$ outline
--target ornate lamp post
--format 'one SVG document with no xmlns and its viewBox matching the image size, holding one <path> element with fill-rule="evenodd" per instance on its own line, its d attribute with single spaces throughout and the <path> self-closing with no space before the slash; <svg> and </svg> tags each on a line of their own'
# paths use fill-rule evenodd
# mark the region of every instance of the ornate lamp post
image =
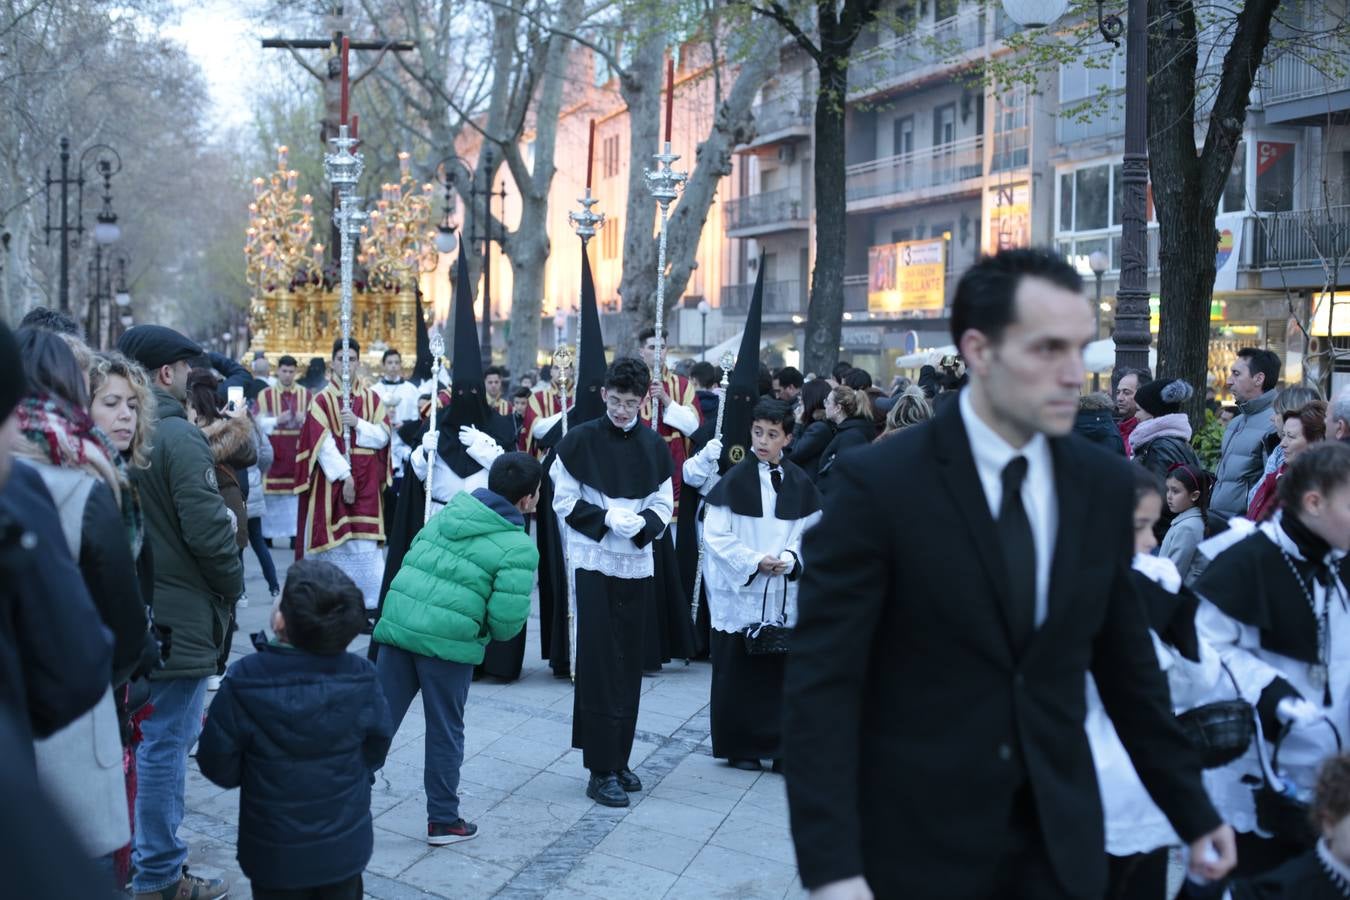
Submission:
<svg viewBox="0 0 1350 900">
<path fill-rule="evenodd" d="M 701 299 L 697 305 L 697 309 L 701 318 L 701 349 L 700 358 L 706 361 L 707 349 L 707 320 L 711 307 L 706 299 Z"/>
<path fill-rule="evenodd" d="M 1151 337 L 1148 325 L 1147 247 L 1146 194 L 1148 179 L 1147 133 L 1147 0 L 1128 0 L 1125 21 L 1117 14 L 1104 12 L 1105 0 L 1097 0 L 1098 29 L 1105 40 L 1118 47 L 1123 33 L 1126 37 L 1125 134 L 1124 142 L 1121 265 L 1113 336 L 1116 346 L 1114 383 L 1121 368 L 1146 368 Z M 1003 0 L 1004 11 L 1016 22 L 1025 27 L 1041 27 L 1051 24 L 1063 14 L 1068 4 L 1067 0 Z"/>
<path fill-rule="evenodd" d="M 49 166 L 46 171 L 44 181 L 46 196 L 46 218 L 44 230 L 48 245 L 54 233 L 59 233 L 59 310 L 69 313 L 69 250 L 72 245 L 77 246 L 84 231 L 82 209 L 84 174 L 88 157 L 93 154 L 104 183 L 104 204 L 94 228 L 94 238 L 99 245 L 105 245 L 116 241 L 120 236 L 116 215 L 111 211 L 110 178 L 121 170 L 122 162 L 116 150 L 107 144 L 96 144 L 87 148 L 78 159 L 74 174 L 70 172 L 70 143 L 68 137 L 60 140 L 60 178 L 53 178 Z M 59 186 L 59 219 L 55 225 L 52 221 L 52 186 Z M 68 211 L 71 185 L 76 187 L 77 212 L 74 223 L 69 220 Z"/>
</svg>

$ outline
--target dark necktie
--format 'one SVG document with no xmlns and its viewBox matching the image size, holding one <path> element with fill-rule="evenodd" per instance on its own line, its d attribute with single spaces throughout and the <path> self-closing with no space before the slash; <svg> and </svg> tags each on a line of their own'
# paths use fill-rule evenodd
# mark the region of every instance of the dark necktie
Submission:
<svg viewBox="0 0 1350 900">
<path fill-rule="evenodd" d="M 777 493 L 781 492 L 782 478 L 781 467 L 777 464 L 773 463 L 768 463 L 769 472 L 773 489 Z"/>
<path fill-rule="evenodd" d="M 1025 457 L 1019 456 L 1010 461 L 1002 472 L 1002 499 L 997 529 L 1005 560 L 1009 580 L 1007 587 L 1007 616 L 1015 647 L 1019 650 L 1025 646 L 1033 631 L 1036 601 L 1036 549 L 1031 526 L 1022 501 L 1021 489 L 1027 473 L 1028 463 Z"/>
</svg>

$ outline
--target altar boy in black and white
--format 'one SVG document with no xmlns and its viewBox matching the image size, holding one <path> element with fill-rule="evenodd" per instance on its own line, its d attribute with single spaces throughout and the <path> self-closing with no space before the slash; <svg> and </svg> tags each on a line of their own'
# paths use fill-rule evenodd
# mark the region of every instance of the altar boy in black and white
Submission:
<svg viewBox="0 0 1350 900">
<path fill-rule="evenodd" d="M 1203 544 L 1232 545 L 1222 552 L 1204 551 L 1213 561 L 1191 587 L 1203 600 L 1195 617 L 1199 637 L 1213 646 L 1232 672 L 1244 698 L 1255 704 L 1266 742 L 1264 749 L 1253 746 L 1245 756 L 1205 777 L 1216 806 L 1238 833 L 1238 872 L 1248 876 L 1267 871 L 1310 848 L 1312 840 L 1304 828 L 1283 834 L 1262 818 L 1253 800 L 1252 783 L 1260 783 L 1264 768 L 1257 749 L 1267 750 L 1287 730 L 1278 759 L 1280 772 L 1300 795 L 1310 795 L 1319 765 L 1338 750 L 1331 724 L 1343 740 L 1350 736 L 1350 601 L 1346 588 L 1346 555 L 1350 548 L 1350 445 L 1328 440 L 1305 451 L 1279 480 L 1280 512 L 1258 526 L 1236 526 Z"/>
<path fill-rule="evenodd" d="M 801 541 L 803 533 L 820 519 L 820 498 L 808 475 L 781 455 L 791 438 L 794 419 L 790 406 L 780 401 L 762 398 L 751 412 L 751 454 L 726 472 L 707 496 L 704 526 L 705 555 L 703 564 L 711 624 L 710 654 L 713 667 L 711 695 L 712 753 L 740 770 L 760 771 L 762 760 L 768 759 L 779 772 L 782 698 L 786 653 L 749 653 L 745 635 L 768 623 L 793 627 L 797 616 L 797 579 L 802 574 Z"/>
<path fill-rule="evenodd" d="M 553 508 L 560 521 L 564 551 L 575 592 L 577 633 L 573 727 L 573 747 L 583 750 L 583 764 L 591 773 L 586 796 L 606 806 L 628 806 L 627 792 L 642 790 L 640 781 L 629 765 L 641 690 L 644 617 L 655 601 L 653 542 L 665 532 L 673 513 L 672 460 L 663 440 L 650 428 L 640 426 L 639 407 L 650 386 L 650 372 L 642 360 L 620 359 L 609 366 L 601 393 L 607 415 L 575 427 L 559 442 L 550 472 L 553 483 Z"/>
</svg>

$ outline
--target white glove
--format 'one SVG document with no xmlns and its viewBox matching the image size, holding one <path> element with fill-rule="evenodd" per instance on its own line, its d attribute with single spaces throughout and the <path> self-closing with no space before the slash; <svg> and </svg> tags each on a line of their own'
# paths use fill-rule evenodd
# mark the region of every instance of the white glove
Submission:
<svg viewBox="0 0 1350 900">
<path fill-rule="evenodd" d="M 704 448 L 700 451 L 699 455 L 709 457 L 715 460 L 720 458 L 723 452 L 723 444 L 720 438 L 715 437 L 708 441 Z"/>
<path fill-rule="evenodd" d="M 1321 720 L 1322 714 L 1318 708 L 1311 702 L 1300 697 L 1287 697 L 1279 701 L 1276 708 L 1276 716 L 1282 722 L 1296 728 L 1306 727 Z"/>
<path fill-rule="evenodd" d="M 789 574 L 797 564 L 797 558 L 789 551 L 785 550 L 778 555 L 783 567 L 783 574 Z"/>
<path fill-rule="evenodd" d="M 459 434 L 459 440 L 465 446 L 467 454 L 476 462 L 485 468 L 489 468 L 495 460 L 503 451 L 499 444 L 486 433 L 479 430 L 473 426 L 469 425 L 461 427 Z"/>
<path fill-rule="evenodd" d="M 429 456 L 437 451 L 439 439 L 439 432 L 435 430 L 429 430 L 423 436 L 421 442 L 421 446 Z"/>
<path fill-rule="evenodd" d="M 646 523 L 641 516 L 623 509 L 610 509 L 605 516 L 605 524 L 618 535 L 626 539 L 631 539 L 640 532 Z"/>
</svg>

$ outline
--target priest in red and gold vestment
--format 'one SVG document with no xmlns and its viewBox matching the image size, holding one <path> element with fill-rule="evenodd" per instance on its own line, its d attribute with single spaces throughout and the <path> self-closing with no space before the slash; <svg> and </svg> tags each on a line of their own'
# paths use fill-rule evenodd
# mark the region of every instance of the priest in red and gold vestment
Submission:
<svg viewBox="0 0 1350 900">
<path fill-rule="evenodd" d="M 341 384 L 342 342 L 335 342 L 330 383 L 312 400 L 301 432 L 298 462 L 308 487 L 301 500 L 301 527 L 305 555 L 334 563 L 353 579 L 362 592 L 367 610 L 376 608 L 383 571 L 382 543 L 385 539 L 383 508 L 385 487 L 393 480 L 390 453 L 391 425 L 378 393 L 353 375 L 350 411 L 344 411 Z M 351 372 L 355 372 L 359 359 L 359 345 L 350 339 L 347 352 Z"/>
</svg>

